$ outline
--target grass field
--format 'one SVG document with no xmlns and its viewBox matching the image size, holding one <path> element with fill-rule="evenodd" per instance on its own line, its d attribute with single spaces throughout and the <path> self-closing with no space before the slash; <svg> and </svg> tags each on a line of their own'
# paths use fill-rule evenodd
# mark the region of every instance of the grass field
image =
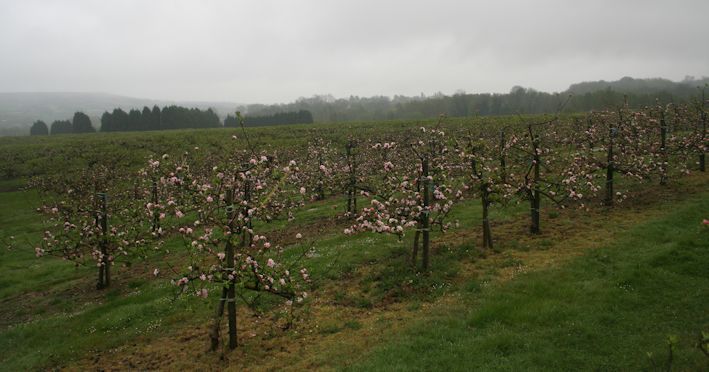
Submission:
<svg viewBox="0 0 709 372">
<path fill-rule="evenodd" d="M 704 172 L 673 180 L 664 188 L 644 183 L 620 208 L 595 207 L 588 212 L 575 209 L 557 210 L 545 205 L 542 235 L 528 235 L 528 206 L 521 204 L 491 209 L 496 249 L 481 251 L 481 210 L 478 199 L 468 200 L 454 210 L 451 220 L 460 220 L 460 227 L 434 234 L 431 274 L 418 273 L 407 264 L 412 235 L 399 242 L 396 237 L 367 233 L 348 237 L 341 232 L 348 222 L 337 217 L 343 211 L 344 196 L 334 195 L 300 209 L 292 222 L 278 221 L 267 228 L 287 247 L 285 254 L 295 257 L 307 250 L 304 261 L 313 279 L 307 304 L 298 312 L 295 327 L 283 331 L 273 320 L 283 316 L 268 299 L 260 299 L 254 308 L 239 303 L 240 347 L 233 351 L 206 352 L 217 292 L 205 299 L 179 295 L 166 277 L 154 278 L 152 272 L 160 263 L 158 256 L 132 260 L 130 266 L 116 268 L 111 289 L 95 291 L 95 269 L 48 257 L 36 259 L 33 248 L 45 227 L 35 209 L 41 202 L 37 192 L 21 188 L 29 175 L 60 171 L 62 167 L 79 167 L 98 152 L 74 159 L 69 155 L 91 147 L 123 159 L 126 167 L 137 167 L 151 152 L 160 153 L 186 147 L 218 148 L 228 142 L 232 130 L 208 130 L 0 140 L 3 154 L 17 154 L 16 163 L 3 165 L 6 172 L 0 186 L 0 243 L 0 370 L 64 369 L 75 370 L 105 369 L 364 370 L 664 370 L 668 359 L 668 336 L 674 340 L 671 367 L 677 370 L 709 370 L 709 359 L 698 349 L 700 334 L 709 331 L 709 230 L 701 221 L 709 216 L 709 178 Z M 258 129 L 257 142 L 275 147 L 300 146 L 314 130 L 339 139 L 345 128 L 321 125 L 312 127 Z M 396 131 L 413 123 L 395 122 L 379 127 L 368 122 L 352 125 L 362 137 L 373 131 Z M 292 239 L 296 232 L 305 232 L 305 242 Z"/>
</svg>

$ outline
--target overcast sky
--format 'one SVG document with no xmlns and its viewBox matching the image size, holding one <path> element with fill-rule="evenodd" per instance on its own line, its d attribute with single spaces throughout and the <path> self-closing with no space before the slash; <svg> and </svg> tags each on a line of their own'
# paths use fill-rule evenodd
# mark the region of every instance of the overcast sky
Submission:
<svg viewBox="0 0 709 372">
<path fill-rule="evenodd" d="M 338 97 L 405 94 L 471 92 L 507 92 L 514 84 L 546 91 L 564 91 L 570 83 L 593 80 L 615 80 L 623 76 L 681 79 L 686 75 L 709 76 L 709 1 L 600 0 L 582 1 L 443 1 L 326 0 L 320 1 L 188 1 L 126 0 L 62 1 L 0 0 L 0 91 L 81 91 L 104 92 L 153 99 L 228 101 L 244 103 L 284 102 L 316 94 L 332 94 Z"/>
</svg>

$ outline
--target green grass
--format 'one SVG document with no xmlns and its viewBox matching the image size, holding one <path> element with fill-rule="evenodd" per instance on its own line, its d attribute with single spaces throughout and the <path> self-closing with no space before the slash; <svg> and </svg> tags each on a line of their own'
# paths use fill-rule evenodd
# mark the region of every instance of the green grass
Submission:
<svg viewBox="0 0 709 372">
<path fill-rule="evenodd" d="M 608 246 L 590 252 L 566 266 L 526 274 L 507 284 L 483 289 L 474 281 L 466 285 L 461 305 L 440 314 L 421 319 L 377 348 L 348 369 L 355 370 L 602 370 L 635 370 L 650 369 L 652 365 L 646 353 L 651 352 L 659 365 L 667 358 L 667 336 L 676 335 L 679 340 L 672 365 L 679 370 L 707 370 L 708 360 L 695 346 L 699 332 L 709 330 L 709 230 L 699 225 L 709 209 L 709 195 L 701 197 L 676 204 L 667 215 L 629 230 Z"/>
<path fill-rule="evenodd" d="M 701 354 L 690 345 L 699 330 L 709 330 L 707 314 L 709 233 L 697 225 L 709 208 L 708 198 L 690 200 L 667 209 L 668 216 L 627 232 L 612 245 L 592 252 L 566 267 L 527 274 L 504 286 L 494 284 L 495 272 L 525 264 L 508 251 L 550 250 L 558 245 L 556 238 L 541 239 L 535 244 L 502 235 L 496 226 L 527 214 L 530 206 L 526 202 L 490 208 L 495 251 L 504 255 L 500 265 L 461 280 L 462 265 L 480 258 L 476 241 L 449 243 L 438 231 L 431 234 L 435 252 L 430 273 L 420 274 L 409 265 L 413 232 L 399 242 L 396 237 L 367 233 L 347 237 L 341 232 L 344 223 L 324 224 L 344 211 L 344 196 L 335 195 L 296 211 L 294 223 L 283 218 L 255 226 L 260 234 L 302 233 L 304 238 L 285 250 L 285 262 L 298 258 L 305 249 L 309 252 L 299 265 L 309 268 L 313 289 L 346 286 L 324 300 L 360 313 L 385 310 L 388 303 L 401 302 L 408 311 L 424 311 L 445 294 L 456 296 L 453 304 L 409 325 L 361 359 L 352 369 L 455 370 L 643 369 L 651 365 L 644 353 L 652 352 L 659 361 L 666 352 L 666 335 L 677 334 L 680 340 L 675 362 L 682 370 L 703 368 Z M 218 153 L 241 146 L 230 139 L 234 129 L 215 129 L 12 138 L 0 138 L 0 197 L 0 315 L 0 370 L 33 370 L 61 367 L 121 345 L 144 344 L 190 327 L 203 326 L 213 314 L 217 291 L 212 290 L 208 301 L 192 297 L 175 297 L 175 287 L 168 285 L 168 274 L 152 279 L 152 267 L 138 260 L 131 273 L 115 269 L 113 289 L 94 291 L 95 268 L 78 267 L 54 257 L 35 258 L 33 248 L 43 229 L 39 215 L 33 211 L 41 201 L 34 191 L 20 191 L 30 176 L 77 171 L 93 160 L 116 160 L 122 169 L 138 169 L 151 154 L 191 152 Z M 303 146 L 314 136 L 323 136 L 341 145 L 347 136 L 382 138 L 425 123 L 395 121 L 383 123 L 355 123 L 250 129 L 252 141 L 264 150 L 288 150 Z M 461 232 L 479 231 L 481 220 L 480 200 L 472 198 L 455 206 L 448 220 L 459 220 Z M 364 319 L 339 319 L 322 325 L 318 332 L 324 335 L 357 331 L 369 326 Z M 452 119 L 445 126 L 493 126 L 509 122 L 510 117 L 484 121 L 476 119 Z M 571 225 L 580 221 L 569 220 L 545 205 L 542 224 Z M 277 301 L 264 295 L 256 305 L 260 312 L 277 306 Z M 167 245 L 174 253 L 181 249 L 177 238 Z M 602 228 L 609 225 L 600 218 L 591 221 Z M 257 342 L 245 348 L 261 348 Z M 299 343 L 295 332 L 288 336 Z M 341 363 L 350 363 L 349 354 Z"/>
</svg>

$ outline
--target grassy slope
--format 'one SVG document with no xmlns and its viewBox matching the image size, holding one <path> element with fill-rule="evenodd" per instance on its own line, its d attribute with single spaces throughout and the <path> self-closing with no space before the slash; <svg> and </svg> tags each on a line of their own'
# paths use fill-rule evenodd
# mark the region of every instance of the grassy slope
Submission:
<svg viewBox="0 0 709 372">
<path fill-rule="evenodd" d="M 683 336 L 678 363 L 688 369 L 700 362 L 689 348 L 689 333 L 708 328 L 706 315 L 696 311 L 706 296 L 706 249 L 690 250 L 683 248 L 707 240 L 707 233 L 696 229 L 700 212 L 708 210 L 706 196 L 695 208 L 690 201 L 677 206 L 695 215 L 679 215 L 679 223 L 667 238 L 651 224 L 628 233 L 595 256 L 584 257 L 569 267 L 525 275 L 509 284 L 480 285 L 484 280 L 471 281 L 457 260 L 473 250 L 474 245 L 449 244 L 450 255 L 438 253 L 433 259 L 432 277 L 414 276 L 405 264 L 408 245 L 403 246 L 393 238 L 366 234 L 353 238 L 342 235 L 340 226 L 330 231 L 314 231 L 312 224 L 341 210 L 341 200 L 317 203 L 302 211 L 287 233 L 304 232 L 307 240 L 315 238 L 315 253 L 306 260 L 317 286 L 313 296 L 327 305 L 321 310 L 346 314 L 324 323 L 315 305 L 312 322 L 321 326 L 316 332 L 342 341 L 339 358 L 329 360 L 332 349 L 313 347 L 319 359 L 315 365 L 325 368 L 350 363 L 353 354 L 367 356 L 353 369 L 388 369 L 398 366 L 404 369 L 474 369 L 499 367 L 505 369 L 602 368 L 606 349 L 613 359 L 606 367 L 633 368 L 648 365 L 644 351 L 662 353 L 665 334 L 676 333 Z M 159 337 L 171 338 L 177 332 L 208 323 L 215 296 L 206 301 L 185 298 L 172 302 L 173 291 L 164 280 L 149 281 L 151 268 L 126 274 L 116 271 L 114 290 L 99 292 L 93 290 L 94 268 L 76 268 L 55 258 L 35 259 L 30 245 L 9 252 L 2 244 L 0 256 L 0 369 L 22 370 L 61 366 L 79 359 L 111 354 L 117 346 L 131 345 L 140 350 Z M 20 175 L 34 174 L 51 165 L 53 170 L 80 166 L 82 159 L 58 165 L 38 157 L 58 158 L 51 150 L 98 148 L 126 157 L 131 165 L 142 164 L 150 151 L 161 152 L 194 144 L 204 147 L 229 141 L 229 129 L 211 131 L 80 135 L 49 139 L 27 138 L 1 146 L 6 153 L 22 152 L 33 161 L 17 170 Z M 39 201 L 33 193 L 0 191 L 0 244 L 11 236 L 37 238 L 42 230 L 33 209 Z M 245 366 L 266 368 L 259 357 L 274 354 L 263 346 L 268 339 L 254 339 L 232 354 L 237 361 L 228 366 L 239 369 L 238 359 L 247 359 Z M 311 128 L 289 128 L 301 135 L 269 128 L 258 129 L 257 141 L 273 146 L 294 144 L 293 136 L 302 139 Z M 468 238 L 479 230 L 480 210 L 476 200 L 454 211 L 453 219 L 460 219 Z M 529 250 L 517 235 L 508 236 L 492 227 L 499 250 Z M 504 209 L 493 208 L 493 224 L 527 211 L 525 204 Z M 352 334 L 364 333 L 373 322 L 395 324 L 396 333 L 381 325 L 371 331 L 384 340 L 368 338 L 351 339 Z M 277 349 L 286 343 L 308 344 L 307 338 L 290 333 L 271 342 Z M 433 306 L 436 317 L 420 310 L 443 293 L 452 295 L 455 301 Z M 96 362 L 99 367 L 120 365 L 128 353 Z M 177 357 L 158 342 L 156 349 L 172 358 L 193 362 L 184 352 Z M 200 338 L 191 345 L 203 355 L 204 329 L 193 331 Z M 389 312 L 388 301 L 400 301 L 407 315 L 403 320 L 395 305 Z M 16 190 L 19 182 L 2 181 L 0 190 Z M 316 127 L 338 137 L 345 128 Z M 375 320 L 355 312 L 351 309 L 383 315 Z M 609 228 L 609 221 L 593 220 L 593 227 Z M 281 369 L 289 360 L 280 358 L 272 368 Z M 400 130 L 402 123 L 391 123 L 385 130 Z M 171 347 L 183 348 L 187 341 L 175 340 Z M 363 124 L 352 126 L 362 131 L 375 130 Z M 351 346 L 358 341 L 367 344 L 358 350 Z M 221 368 L 225 364 L 215 359 L 212 368 Z M 559 218 L 553 224 L 570 224 L 569 220 Z M 267 230 L 285 227 L 278 221 Z M 633 249 L 636 244 L 645 244 L 649 249 Z M 402 291 L 402 282 L 415 290 Z M 517 259 L 510 256 L 509 265 L 517 265 Z M 662 321 L 672 314 L 675 323 Z M 546 238 L 550 246 L 558 239 Z M 687 287 L 698 293 L 690 297 Z M 543 229 L 553 221 L 543 220 Z"/>
<path fill-rule="evenodd" d="M 696 366 L 703 357 L 691 349 L 690 340 L 698 330 L 707 328 L 707 317 L 701 312 L 706 308 L 707 288 L 707 232 L 696 225 L 709 206 L 707 195 L 702 199 L 693 198 L 676 205 L 672 214 L 649 224 L 638 226 L 604 249 L 593 251 L 570 266 L 537 273 L 526 274 L 510 283 L 486 285 L 461 273 L 457 257 L 467 254 L 453 242 L 453 254 L 436 254 L 432 278 L 413 276 L 405 267 L 407 247 L 384 236 L 365 234 L 352 238 L 335 231 L 317 232 L 314 254 L 306 263 L 321 287 L 343 280 L 353 281 L 351 288 L 331 293 L 335 312 L 352 306 L 366 310 L 397 297 L 409 314 L 391 335 L 378 340 L 374 351 L 359 362 L 354 369 L 424 368 L 484 368 L 520 369 L 637 367 L 649 365 L 644 354 L 647 350 L 664 355 L 664 337 L 669 333 L 683 336 L 677 363 L 686 367 Z M 2 307 L 16 306 L 20 318 L 30 314 L 30 322 L 0 330 L 1 363 L 8 368 L 23 369 L 63 365 L 69 361 L 129 343 L 149 344 L 157 337 L 169 337 L 172 331 L 207 323 L 213 301 L 182 299 L 172 303 L 172 291 L 161 281 L 149 281 L 144 274 L 129 278 L 116 277 L 125 282 L 110 292 L 96 294 L 92 289 L 93 269 L 73 269 L 68 263 L 51 259 L 36 260 L 30 250 L 3 251 Z M 25 205 L 38 202 L 31 193 L 0 193 L 4 205 L 11 206 L 2 213 L 3 222 L 12 227 L 0 232 L 3 237 L 13 234 L 19 239 L 41 229 L 33 212 Z M 330 349 L 320 350 L 315 365 L 326 368 L 350 363 L 352 354 L 346 344 L 359 341 L 351 339 L 329 360 Z M 368 319 L 342 319 L 341 323 L 320 322 L 320 333 L 331 333 L 342 341 L 342 329 L 368 327 Z M 477 229 L 479 208 L 475 202 L 457 210 L 454 217 L 471 223 L 460 232 Z M 425 319 L 413 322 L 422 300 L 428 302 L 444 292 L 456 299 L 435 307 L 433 312 L 419 312 Z M 332 215 L 332 200 L 302 211 L 298 221 L 316 222 L 316 215 Z M 496 210 L 494 220 L 504 220 L 524 210 L 513 208 Z M 414 293 L 400 293 L 399 283 L 413 279 Z M 434 297 L 418 295 L 425 286 L 436 286 Z M 31 292 L 32 298 L 16 295 L 39 288 L 52 288 L 47 292 Z M 592 220 L 600 229 L 610 229 L 612 222 Z M 360 267 L 379 267 L 349 278 Z M 258 348 L 260 341 L 251 341 L 246 349 Z M 379 331 L 389 332 L 389 325 Z M 30 266 L 30 275 L 23 269 Z"/>
<path fill-rule="evenodd" d="M 665 216 L 632 228 L 606 247 L 589 252 L 568 265 L 547 270 L 525 274 L 510 283 L 483 289 L 474 282 L 470 282 L 460 304 L 439 314 L 421 319 L 383 344 L 349 369 L 357 370 L 635 370 L 652 366 L 645 352 L 653 352 L 657 363 L 663 363 L 667 355 L 667 335 L 680 336 L 673 364 L 681 370 L 697 370 L 709 368 L 706 357 L 695 348 L 699 332 L 709 330 L 709 231 L 699 224 L 709 210 L 709 194 L 701 196 L 676 204 Z"/>
</svg>

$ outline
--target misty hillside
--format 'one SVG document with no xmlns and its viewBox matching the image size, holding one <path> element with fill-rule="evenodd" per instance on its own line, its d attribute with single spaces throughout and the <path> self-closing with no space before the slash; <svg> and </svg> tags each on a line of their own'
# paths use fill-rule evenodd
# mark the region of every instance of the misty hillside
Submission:
<svg viewBox="0 0 709 372">
<path fill-rule="evenodd" d="M 100 125 L 99 119 L 103 112 L 121 108 L 127 111 L 133 108 L 140 109 L 145 106 L 151 107 L 155 105 L 161 106 L 174 105 L 204 109 L 212 107 L 221 117 L 235 110 L 237 103 L 221 102 L 212 102 L 166 101 L 136 98 L 103 93 L 33 92 L 31 93 L 0 93 L 0 135 L 28 135 L 28 129 L 35 120 L 42 120 L 49 123 L 55 120 L 70 120 L 76 111 L 82 111 L 90 117 L 95 127 Z"/>
<path fill-rule="evenodd" d="M 301 98 L 288 104 L 262 105 L 255 104 L 240 107 L 240 111 L 244 112 L 248 115 L 271 115 L 281 112 L 291 112 L 305 109 L 312 114 L 315 122 L 334 122 L 388 120 L 392 119 L 415 120 L 433 118 L 442 113 L 455 117 L 553 113 L 563 107 L 563 112 L 583 112 L 594 110 L 613 108 L 626 102 L 633 108 L 639 108 L 657 103 L 686 102 L 702 93 L 697 88 L 709 83 L 709 78 L 696 79 L 688 78 L 680 82 L 675 82 L 665 79 L 635 79 L 627 77 L 613 82 L 598 81 L 574 84 L 565 92 L 556 93 L 542 92 L 535 89 L 516 86 L 511 89 L 509 93 L 502 94 L 457 92 L 453 95 L 435 94 L 431 96 L 396 96 L 392 98 L 387 96 L 334 98 L 330 95 Z M 572 97 L 564 104 L 568 96 Z"/>
<path fill-rule="evenodd" d="M 610 89 L 614 91 L 622 93 L 641 94 L 650 94 L 664 92 L 683 97 L 696 94 L 697 92 L 697 87 L 702 87 L 706 84 L 709 84 L 709 77 L 705 77 L 698 79 L 691 77 L 687 77 L 683 80 L 679 82 L 674 82 L 668 79 L 659 78 L 639 79 L 628 77 L 624 77 L 616 81 L 603 81 L 605 80 L 572 84 L 566 92 L 576 94 L 583 94 Z"/>
<path fill-rule="evenodd" d="M 709 78 L 696 79 L 688 77 L 678 83 L 663 78 L 639 79 L 625 77 L 616 81 L 598 81 L 573 84 L 562 94 L 540 92 L 533 89 L 515 87 L 509 94 L 493 94 L 485 93 L 423 96 L 410 97 L 402 96 L 388 97 L 384 96 L 336 98 L 329 95 L 318 95 L 288 103 L 268 105 L 258 104 L 242 105 L 226 102 L 177 102 L 142 99 L 103 93 L 0 93 L 0 135 L 27 135 L 31 124 L 38 119 L 47 122 L 70 119 L 76 111 L 82 111 L 90 117 L 96 130 L 100 128 L 100 117 L 104 112 L 119 108 L 127 111 L 144 107 L 176 105 L 202 109 L 212 108 L 222 119 L 237 109 L 248 115 L 267 116 L 287 112 L 310 111 L 316 122 L 331 122 L 403 119 L 421 119 L 433 117 L 446 112 L 449 116 L 498 115 L 525 113 L 530 114 L 554 112 L 559 107 L 561 96 L 573 93 L 573 97 L 564 110 L 578 112 L 610 107 L 623 101 L 623 96 L 627 94 L 632 106 L 653 105 L 658 98 L 662 103 L 686 101 L 700 93 L 697 88 L 709 84 Z"/>
</svg>

